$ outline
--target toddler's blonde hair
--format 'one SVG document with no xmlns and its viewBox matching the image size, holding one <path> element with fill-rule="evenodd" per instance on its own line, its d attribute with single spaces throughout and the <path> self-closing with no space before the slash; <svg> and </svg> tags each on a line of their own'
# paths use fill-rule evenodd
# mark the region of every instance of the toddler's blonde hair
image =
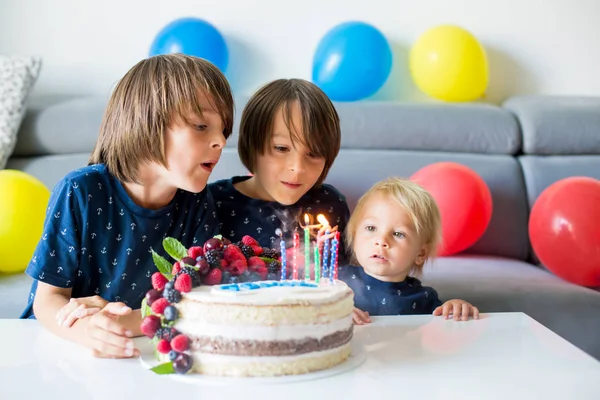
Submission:
<svg viewBox="0 0 600 400">
<path fill-rule="evenodd" d="M 351 253 L 352 260 L 356 262 L 354 250 L 354 241 L 359 222 L 363 218 L 367 204 L 374 195 L 380 194 L 391 200 L 408 213 L 416 231 L 426 245 L 428 259 L 434 258 L 441 240 L 441 218 L 438 206 L 430 193 L 421 186 L 415 182 L 397 177 L 391 177 L 377 183 L 368 190 L 359 200 L 349 220 L 345 234 L 348 248 Z M 421 276 L 424 263 L 414 266 L 408 274 L 412 276 Z"/>
</svg>

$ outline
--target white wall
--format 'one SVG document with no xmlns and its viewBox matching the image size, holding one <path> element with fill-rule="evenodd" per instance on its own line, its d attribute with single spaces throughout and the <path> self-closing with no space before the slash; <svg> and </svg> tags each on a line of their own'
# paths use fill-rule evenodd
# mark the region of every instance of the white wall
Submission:
<svg viewBox="0 0 600 400">
<path fill-rule="evenodd" d="M 465 27 L 476 35 L 488 51 L 491 79 L 487 100 L 497 103 L 509 95 L 525 93 L 577 95 L 600 95 L 600 0 L 304 0 L 298 1 L 268 0 L 0 0 L 0 54 L 37 54 L 44 58 L 43 72 L 35 88 L 34 96 L 54 94 L 107 94 L 112 86 L 135 62 L 147 56 L 148 49 L 156 33 L 173 19 L 185 16 L 204 18 L 216 25 L 228 41 L 230 52 L 229 79 L 237 93 L 248 94 L 266 81 L 281 77 L 299 77 L 310 79 L 312 56 L 318 42 L 328 29 L 343 21 L 362 20 L 376 25 L 393 45 L 395 58 L 393 75 L 374 99 L 423 100 L 425 96 L 418 94 L 407 72 L 407 52 L 411 44 L 424 30 L 441 23 L 453 23 Z"/>
</svg>

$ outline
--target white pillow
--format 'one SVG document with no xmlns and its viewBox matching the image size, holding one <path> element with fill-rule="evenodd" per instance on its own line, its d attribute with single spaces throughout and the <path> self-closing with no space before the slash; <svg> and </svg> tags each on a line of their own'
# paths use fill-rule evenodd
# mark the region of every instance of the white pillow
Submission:
<svg viewBox="0 0 600 400">
<path fill-rule="evenodd" d="M 25 108 L 26 100 L 39 74 L 42 60 L 36 57 L 22 56 L 6 56 L 0 55 L 0 169 L 4 168 L 16 145 L 17 133 L 25 113 L 26 107 Z"/>
</svg>

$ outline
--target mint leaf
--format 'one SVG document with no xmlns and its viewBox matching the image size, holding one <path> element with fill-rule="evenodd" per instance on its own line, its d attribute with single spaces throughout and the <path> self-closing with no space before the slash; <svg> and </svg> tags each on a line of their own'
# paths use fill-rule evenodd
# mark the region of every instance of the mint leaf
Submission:
<svg viewBox="0 0 600 400">
<path fill-rule="evenodd" d="M 155 264 L 159 272 L 163 274 L 168 280 L 172 279 L 172 275 L 170 274 L 172 269 L 172 265 L 165 258 L 161 256 L 153 250 L 152 251 L 152 257 Z"/>
<path fill-rule="evenodd" d="M 167 374 L 171 374 L 175 373 L 173 366 L 173 363 L 169 361 L 170 362 L 163 363 L 151 368 L 151 371 L 155 372 L 155 373 L 160 375 Z"/>
<path fill-rule="evenodd" d="M 264 257 L 258 257 L 262 260 L 267 264 L 268 264 L 274 261 L 278 261 L 272 258 Z"/>
<path fill-rule="evenodd" d="M 187 249 L 183 245 L 183 244 L 176 239 L 168 237 L 163 240 L 163 246 L 166 252 L 173 258 L 177 261 L 181 260 L 182 258 L 187 257 Z"/>
<path fill-rule="evenodd" d="M 223 236 L 219 234 L 220 235 L 216 235 L 212 238 L 215 238 L 221 240 L 223 239 Z"/>
<path fill-rule="evenodd" d="M 141 314 L 142 318 L 152 314 L 152 312 L 150 306 L 148 306 L 147 302 L 147 298 L 144 297 L 141 304 Z"/>
</svg>

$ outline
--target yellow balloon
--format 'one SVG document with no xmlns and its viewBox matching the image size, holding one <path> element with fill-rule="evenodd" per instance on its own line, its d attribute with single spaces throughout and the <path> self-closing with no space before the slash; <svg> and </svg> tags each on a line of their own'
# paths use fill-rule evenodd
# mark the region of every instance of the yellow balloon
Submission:
<svg viewBox="0 0 600 400">
<path fill-rule="evenodd" d="M 25 270 L 32 256 L 36 246 L 42 234 L 45 216 L 50 194 L 44 184 L 32 176 L 21 171 L 13 170 L 0 170 L 0 272 L 10 273 L 21 272 Z"/>
<path fill-rule="evenodd" d="M 447 101 L 471 101 L 480 98 L 486 91 L 488 84 L 488 63 L 485 49 L 471 33 L 461 27 L 450 25 L 441 25 L 428 30 L 418 38 L 410 52 L 410 69 L 413 79 L 420 90 L 434 98 Z"/>
</svg>

